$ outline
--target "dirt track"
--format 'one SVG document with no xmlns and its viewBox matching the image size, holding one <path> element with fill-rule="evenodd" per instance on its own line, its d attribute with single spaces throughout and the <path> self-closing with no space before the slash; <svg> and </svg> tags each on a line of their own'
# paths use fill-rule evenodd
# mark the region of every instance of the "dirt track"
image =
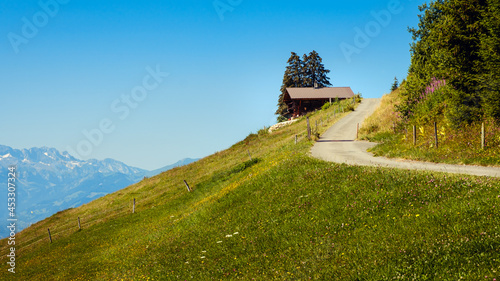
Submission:
<svg viewBox="0 0 500 281">
<path fill-rule="evenodd" d="M 362 124 L 363 120 L 372 114 L 380 102 L 380 99 L 364 99 L 356 110 L 335 124 L 325 132 L 311 150 L 312 156 L 327 161 L 339 163 L 344 163 L 352 165 L 373 166 L 388 167 L 404 169 L 423 170 L 453 173 L 485 176 L 500 177 L 500 168 L 487 167 L 443 164 L 396 159 L 391 159 L 383 157 L 375 157 L 370 153 L 366 151 L 377 144 L 364 141 L 355 141 L 356 137 L 356 128 L 358 123 Z"/>
</svg>

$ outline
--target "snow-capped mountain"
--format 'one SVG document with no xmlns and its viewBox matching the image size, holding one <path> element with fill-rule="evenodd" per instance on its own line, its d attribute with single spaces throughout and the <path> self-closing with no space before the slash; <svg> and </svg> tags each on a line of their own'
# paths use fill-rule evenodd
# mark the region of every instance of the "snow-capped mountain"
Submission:
<svg viewBox="0 0 500 281">
<path fill-rule="evenodd" d="M 128 166 L 121 162 L 111 159 L 100 160 L 92 159 L 84 161 L 75 158 L 67 152 L 60 152 L 53 148 L 44 147 L 18 150 L 7 146 L 0 145 L 0 181 L 5 188 L 0 189 L 0 196 L 5 199 L 5 207 L 0 209 L 0 217 L 6 220 L 8 215 L 7 204 L 7 183 L 9 166 L 16 165 L 17 169 L 16 193 L 16 213 L 18 221 L 17 230 L 25 228 L 30 224 L 36 222 L 64 209 L 77 207 L 90 201 L 128 186 L 141 180 L 146 176 L 153 176 L 160 172 L 145 170 Z M 0 228 L 0 237 L 7 237 L 7 229 Z"/>
</svg>

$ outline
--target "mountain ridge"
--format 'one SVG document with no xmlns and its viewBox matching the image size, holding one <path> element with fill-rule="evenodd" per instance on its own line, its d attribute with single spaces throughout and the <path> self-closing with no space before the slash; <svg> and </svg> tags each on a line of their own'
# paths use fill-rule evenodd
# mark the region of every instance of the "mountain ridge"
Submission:
<svg viewBox="0 0 500 281">
<path fill-rule="evenodd" d="M 33 147 L 29 149 L 16 149 L 0 144 L 0 178 L 7 179 L 8 170 L 9 166 L 16 165 L 17 172 L 16 193 L 16 212 L 18 219 L 18 231 L 59 211 L 69 208 L 74 208 L 138 182 L 147 177 L 153 176 L 159 173 L 175 167 L 185 165 L 197 160 L 188 158 L 179 161 L 173 164 L 151 171 L 129 166 L 120 161 L 109 158 L 102 160 L 93 159 L 81 160 L 74 157 L 66 151 L 61 152 L 54 148 L 46 147 Z M 0 211 L 0 217 L 7 218 L 7 209 Z M 7 237 L 7 231 L 3 229 L 0 232 L 0 237 Z M 7 190 L 2 190 L 0 194 L 7 198 Z"/>
</svg>

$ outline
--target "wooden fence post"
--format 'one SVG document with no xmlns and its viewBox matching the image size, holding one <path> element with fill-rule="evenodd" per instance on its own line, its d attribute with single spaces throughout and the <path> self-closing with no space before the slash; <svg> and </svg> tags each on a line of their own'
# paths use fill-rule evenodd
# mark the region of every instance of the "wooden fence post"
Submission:
<svg viewBox="0 0 500 281">
<path fill-rule="evenodd" d="M 79 218 L 78 216 L 78 222 L 79 230 L 81 230 L 80 216 Z"/>
<path fill-rule="evenodd" d="M 434 129 L 435 141 L 435 145 L 437 149 L 438 147 L 438 135 L 437 126 L 437 122 L 434 122 Z"/>
<path fill-rule="evenodd" d="M 356 139 L 358 139 L 359 135 L 359 123 L 357 123 Z"/>
<path fill-rule="evenodd" d="M 414 124 L 413 127 L 413 145 L 416 146 L 417 140 L 416 130 L 416 126 Z"/>
<path fill-rule="evenodd" d="M 299 136 L 295 135 L 295 144 L 299 143 L 298 142 L 298 137 Z"/>
<path fill-rule="evenodd" d="M 184 180 L 184 182 L 187 188 L 188 192 L 191 192 L 191 190 L 186 180 Z"/>
<path fill-rule="evenodd" d="M 483 121 L 481 131 L 481 146 L 484 151 L 485 148 L 485 126 Z"/>
<path fill-rule="evenodd" d="M 249 150 L 247 148 L 247 151 L 251 162 L 253 160 L 251 154 Z"/>
<path fill-rule="evenodd" d="M 308 139 L 311 140 L 311 129 L 310 124 L 309 117 L 306 118 L 307 123 L 307 127 Z"/>
<path fill-rule="evenodd" d="M 50 243 L 52 243 L 52 240 L 50 230 L 48 227 L 48 232 Z"/>
<path fill-rule="evenodd" d="M 133 213 L 135 213 L 135 205 L 136 201 L 134 197 L 133 202 Z"/>
</svg>

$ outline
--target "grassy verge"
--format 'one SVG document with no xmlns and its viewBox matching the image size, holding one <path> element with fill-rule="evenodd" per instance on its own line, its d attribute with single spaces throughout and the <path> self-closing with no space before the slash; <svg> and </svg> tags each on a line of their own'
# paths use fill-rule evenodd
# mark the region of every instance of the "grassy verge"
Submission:
<svg viewBox="0 0 500 281">
<path fill-rule="evenodd" d="M 485 122 L 485 146 L 483 150 L 481 142 L 481 132 L 482 124 L 473 124 L 458 128 L 451 128 L 444 120 L 437 123 L 438 148 L 435 144 L 434 124 L 429 124 L 416 126 L 417 143 L 413 144 L 413 125 L 401 125 L 394 107 L 399 103 L 399 89 L 392 93 L 383 97 L 380 108 L 368 119 L 360 130 L 360 138 L 380 143 L 370 151 L 377 156 L 383 156 L 393 158 L 403 158 L 407 159 L 440 163 L 491 166 L 500 166 L 500 127 L 491 120 Z"/>
<path fill-rule="evenodd" d="M 175 169 L 78 208 L 66 211 L 37 224 L 41 231 L 57 221 L 71 221 L 75 215 L 88 213 L 97 214 L 108 206 L 128 204 L 133 197 L 139 198 L 136 214 L 126 212 L 111 214 L 77 232 L 75 228 L 61 235 L 50 245 L 44 241 L 23 250 L 21 241 L 36 229 L 29 228 L 19 234 L 20 251 L 16 276 L 22 280 L 209 280 L 214 279 L 241 280 L 387 280 L 396 278 L 411 280 L 458 280 L 493 280 L 500 272 L 500 238 L 498 210 L 500 180 L 490 178 L 450 176 L 445 174 L 413 172 L 332 164 L 311 158 L 307 155 L 312 143 L 305 139 L 305 120 L 270 134 L 260 132 L 224 151 L 215 154 L 189 166 Z M 323 120 L 324 124 L 317 129 L 321 133 L 334 121 L 332 108 L 311 115 L 312 122 Z M 4 255 L 0 279 L 9 278 Z M 188 179 L 194 192 L 186 192 L 181 179 Z M 299 143 L 295 145 L 295 135 L 299 135 Z M 252 154 L 252 161 L 248 156 L 248 149 Z"/>
</svg>

